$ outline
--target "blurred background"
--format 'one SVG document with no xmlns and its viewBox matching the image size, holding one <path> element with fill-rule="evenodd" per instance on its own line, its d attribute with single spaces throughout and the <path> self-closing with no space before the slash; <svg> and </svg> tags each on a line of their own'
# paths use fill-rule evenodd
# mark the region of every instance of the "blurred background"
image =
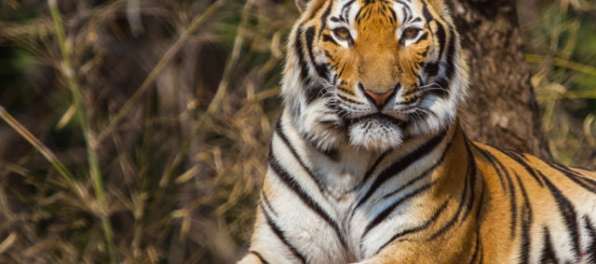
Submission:
<svg viewBox="0 0 596 264">
<path fill-rule="evenodd" d="M 108 0 L 3 0 L 0 4 L 0 185 L 0 263 L 232 263 L 243 254 L 251 231 L 257 196 L 265 166 L 273 123 L 282 110 L 278 94 L 287 34 L 298 13 L 292 0 Z M 580 0 L 547 0 L 543 1 L 518 1 L 519 23 L 524 36 L 526 60 L 530 65 L 543 125 L 552 155 L 561 163 L 595 168 L 596 164 L 596 20 L 596 4 Z"/>
</svg>

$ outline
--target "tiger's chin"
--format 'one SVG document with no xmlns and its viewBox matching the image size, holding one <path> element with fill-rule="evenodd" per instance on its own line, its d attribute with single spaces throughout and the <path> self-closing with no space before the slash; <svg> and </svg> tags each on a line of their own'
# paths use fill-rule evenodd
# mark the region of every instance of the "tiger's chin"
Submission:
<svg viewBox="0 0 596 264">
<path fill-rule="evenodd" d="M 348 127 L 348 136 L 350 144 L 356 147 L 366 149 L 370 151 L 378 151 L 382 152 L 390 149 L 394 149 L 402 145 L 405 139 L 405 131 L 402 126 L 403 123 L 385 117 L 375 116 L 361 118 L 352 122 Z"/>
</svg>

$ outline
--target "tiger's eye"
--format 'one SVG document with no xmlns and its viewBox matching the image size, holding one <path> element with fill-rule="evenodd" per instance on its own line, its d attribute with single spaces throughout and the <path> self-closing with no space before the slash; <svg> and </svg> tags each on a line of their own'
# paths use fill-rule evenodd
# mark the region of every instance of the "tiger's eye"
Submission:
<svg viewBox="0 0 596 264">
<path fill-rule="evenodd" d="M 421 29 L 417 28 L 410 27 L 405 29 L 402 34 L 402 38 L 407 39 L 411 39 L 416 37 L 420 31 L 420 30 Z"/>
<path fill-rule="evenodd" d="M 334 29 L 333 32 L 336 37 L 342 40 L 349 40 L 351 37 L 350 33 L 348 29 L 344 27 L 341 27 Z"/>
</svg>

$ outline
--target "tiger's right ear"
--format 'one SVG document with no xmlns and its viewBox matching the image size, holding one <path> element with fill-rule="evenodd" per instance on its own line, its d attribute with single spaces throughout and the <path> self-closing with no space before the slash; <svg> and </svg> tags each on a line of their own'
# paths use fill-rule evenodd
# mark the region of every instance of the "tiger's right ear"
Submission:
<svg viewBox="0 0 596 264">
<path fill-rule="evenodd" d="M 312 0 L 295 0 L 295 3 L 298 8 L 299 12 L 302 13 L 305 11 L 308 5 Z"/>
</svg>

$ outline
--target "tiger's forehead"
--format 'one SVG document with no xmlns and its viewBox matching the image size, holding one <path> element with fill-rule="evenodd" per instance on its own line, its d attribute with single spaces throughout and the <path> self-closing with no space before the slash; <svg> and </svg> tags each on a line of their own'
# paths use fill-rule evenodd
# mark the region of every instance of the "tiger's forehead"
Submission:
<svg viewBox="0 0 596 264">
<path fill-rule="evenodd" d="M 356 23 L 361 23 L 372 20 L 376 20 L 375 22 L 398 24 L 404 24 L 422 15 L 420 2 L 416 0 L 339 0 L 333 8 L 332 15 L 335 18 L 349 24 Z"/>
</svg>

